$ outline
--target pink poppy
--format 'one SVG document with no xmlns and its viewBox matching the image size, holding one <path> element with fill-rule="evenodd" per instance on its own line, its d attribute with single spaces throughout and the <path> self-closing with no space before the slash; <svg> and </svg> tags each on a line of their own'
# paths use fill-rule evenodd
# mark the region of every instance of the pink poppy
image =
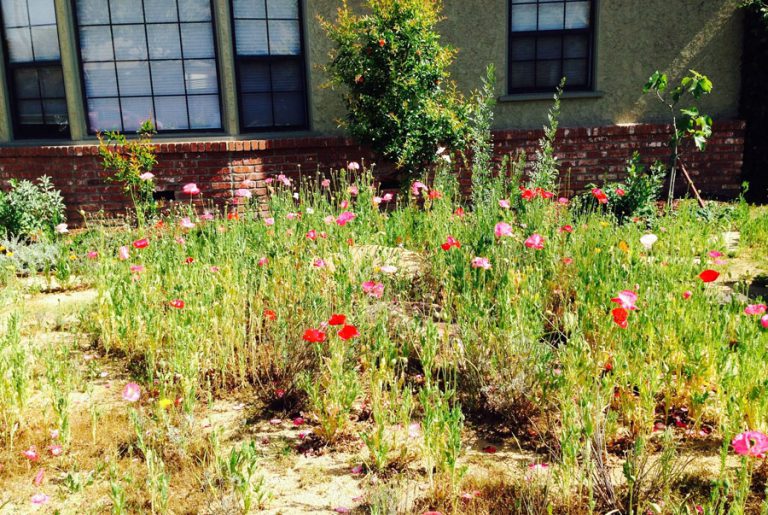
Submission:
<svg viewBox="0 0 768 515">
<path fill-rule="evenodd" d="M 26 458 L 31 462 L 36 462 L 38 461 L 40 457 L 37 451 L 33 445 L 26 450 L 22 451 L 22 455 Z"/>
<path fill-rule="evenodd" d="M 758 458 L 764 458 L 768 448 L 768 436 L 761 432 L 757 431 L 747 431 L 735 436 L 732 441 L 732 445 L 736 454 Z"/>
<path fill-rule="evenodd" d="M 481 268 L 485 270 L 488 270 L 492 268 L 489 258 L 479 257 L 474 257 L 471 262 L 471 266 L 474 268 Z"/>
<path fill-rule="evenodd" d="M 544 238 L 538 234 L 534 234 L 527 238 L 524 243 L 526 247 L 537 250 L 541 250 L 544 249 Z"/>
<path fill-rule="evenodd" d="M 250 190 L 249 189 L 241 188 L 242 189 L 237 189 L 234 194 L 235 194 L 235 197 L 240 198 L 244 198 L 248 199 L 252 198 L 252 194 Z"/>
<path fill-rule="evenodd" d="M 343 209 L 347 209 L 349 206 L 349 201 L 345 200 L 343 200 L 340 204 L 340 208 Z"/>
<path fill-rule="evenodd" d="M 621 188 L 618 188 L 614 191 L 616 191 L 616 193 L 619 197 L 623 197 L 625 194 L 625 190 Z"/>
<path fill-rule="evenodd" d="M 382 200 L 383 202 L 387 203 L 393 200 L 394 196 L 392 193 L 387 193 L 383 195 Z"/>
<path fill-rule="evenodd" d="M 331 183 L 332 182 L 328 179 L 324 179 L 321 183 L 321 186 L 326 189 L 330 187 Z"/>
<path fill-rule="evenodd" d="M 378 205 L 380 205 L 382 202 L 382 198 L 379 196 L 374 196 L 372 200 L 373 204 Z"/>
<path fill-rule="evenodd" d="M 567 205 L 569 204 L 569 200 L 568 199 L 564 197 L 560 197 L 557 202 L 562 205 Z"/>
<path fill-rule="evenodd" d="M 566 265 L 570 265 L 573 263 L 573 259 L 569 257 L 564 257 L 563 259 L 562 257 L 562 262 Z"/>
<path fill-rule="evenodd" d="M 60 456 L 63 452 L 63 447 L 60 445 L 52 445 L 48 447 L 48 450 L 51 455 L 51 456 L 56 457 Z"/>
<path fill-rule="evenodd" d="M 761 319 L 760 323 L 764 329 L 768 329 L 768 315 L 764 315 Z"/>
<path fill-rule="evenodd" d="M 296 213 L 291 212 L 286 215 L 286 218 L 289 220 L 293 220 L 297 219 L 300 215 Z"/>
<path fill-rule="evenodd" d="M 316 230 L 312 229 L 313 230 L 308 231 L 306 235 L 306 239 L 308 239 L 312 241 L 315 241 L 317 238 L 317 234 Z"/>
<path fill-rule="evenodd" d="M 496 238 L 501 238 L 507 236 L 513 236 L 512 226 L 505 222 L 500 222 L 495 225 L 494 232 Z"/>
<path fill-rule="evenodd" d="M 59 430 L 58 429 L 54 429 L 50 431 L 49 435 L 51 439 L 56 440 L 59 438 L 60 434 Z"/>
<path fill-rule="evenodd" d="M 348 187 L 348 192 L 353 196 L 357 196 L 359 193 L 359 188 L 355 185 L 353 185 Z"/>
<path fill-rule="evenodd" d="M 210 266 L 209 269 L 212 273 L 218 273 L 220 270 L 221 269 L 217 266 Z"/>
<path fill-rule="evenodd" d="M 145 270 L 144 266 L 140 265 L 131 265 L 129 268 L 130 272 L 137 274 L 142 272 Z"/>
<path fill-rule="evenodd" d="M 37 505 L 41 505 L 45 504 L 49 502 L 50 498 L 48 495 L 41 493 L 36 493 L 38 494 L 34 494 L 31 498 L 31 503 Z"/>
<path fill-rule="evenodd" d="M 196 195 L 200 193 L 200 189 L 198 187 L 195 183 L 189 183 L 185 185 L 184 185 L 182 189 L 183 193 L 192 196 Z"/>
<path fill-rule="evenodd" d="M 423 182 L 417 181 L 412 184 L 411 189 L 411 193 L 415 196 L 419 196 L 420 192 L 423 191 L 427 191 L 430 189 Z"/>
<path fill-rule="evenodd" d="M 269 217 L 264 219 L 264 222 L 266 226 L 273 226 L 275 223 L 275 219 L 271 217 Z"/>
<path fill-rule="evenodd" d="M 353 220 L 356 216 L 353 212 L 345 211 L 340 214 L 336 220 L 336 224 L 343 227 L 349 222 Z"/>
<path fill-rule="evenodd" d="M 196 226 L 195 225 L 191 220 L 189 217 L 185 217 L 181 219 L 180 224 L 181 228 L 186 229 L 192 229 Z"/>
<path fill-rule="evenodd" d="M 154 179 L 155 177 L 155 175 L 150 172 L 145 172 L 139 176 L 139 179 L 143 181 L 150 181 Z"/>
<path fill-rule="evenodd" d="M 265 266 L 268 262 L 268 258 L 266 257 L 261 257 L 258 262 L 257 264 L 261 267 Z"/>
<path fill-rule="evenodd" d="M 326 267 L 326 263 L 323 259 L 319 258 L 316 258 L 313 262 L 313 266 L 316 268 L 324 268 Z"/>
<path fill-rule="evenodd" d="M 502 199 L 498 201 L 499 206 L 503 209 L 510 209 L 511 207 L 510 201 L 505 199 Z"/>
<path fill-rule="evenodd" d="M 329 225 L 333 224 L 336 222 L 336 218 L 332 215 L 329 215 L 323 218 L 324 222 Z"/>
<path fill-rule="evenodd" d="M 141 394 L 141 390 L 139 385 L 135 383 L 131 382 L 131 383 L 126 384 L 123 390 L 122 395 L 123 400 L 130 403 L 137 402 L 140 398 Z"/>
<path fill-rule="evenodd" d="M 569 233 L 569 234 L 573 232 L 573 226 L 569 225 L 564 225 L 558 229 L 558 232 L 563 233 Z"/>
<path fill-rule="evenodd" d="M 600 189 L 599 188 L 595 188 L 590 191 L 599 204 L 607 204 L 608 202 L 608 198 L 606 194 Z"/>
<path fill-rule="evenodd" d="M 755 304 L 753 305 L 749 305 L 744 309 L 745 314 L 750 315 L 761 315 L 765 314 L 768 307 L 764 304 Z"/>
<path fill-rule="evenodd" d="M 144 239 L 140 239 L 133 242 L 133 247 L 137 249 L 143 249 L 148 247 L 149 246 L 149 242 L 147 238 L 142 238 Z"/>
<path fill-rule="evenodd" d="M 712 250 L 714 251 L 709 251 L 708 254 L 711 258 L 719 258 L 723 256 L 723 255 L 721 252 Z"/>
<path fill-rule="evenodd" d="M 305 423 L 305 419 L 301 417 L 297 417 L 292 420 L 294 426 L 300 426 L 304 424 Z"/>
<path fill-rule="evenodd" d="M 180 245 L 184 245 L 186 242 L 186 240 L 182 237 L 177 237 L 175 240 L 176 243 Z"/>
<path fill-rule="evenodd" d="M 33 484 L 37 486 L 39 486 L 43 483 L 45 476 L 45 469 L 41 468 L 37 473 L 34 479 L 33 480 Z"/>
<path fill-rule="evenodd" d="M 279 174 L 276 179 L 285 186 L 290 186 L 292 181 L 289 177 L 288 179 L 284 174 Z"/>
<path fill-rule="evenodd" d="M 372 281 L 367 281 L 362 284 L 362 288 L 363 292 L 374 298 L 382 298 L 384 290 L 384 286 L 383 283 L 376 282 Z"/>
<path fill-rule="evenodd" d="M 347 170 L 351 172 L 355 172 L 360 170 L 360 166 L 358 162 L 353 161 L 347 164 Z"/>
<path fill-rule="evenodd" d="M 120 260 L 128 260 L 130 256 L 129 255 L 129 248 L 126 246 L 121 246 L 118 252 L 118 256 Z"/>
<path fill-rule="evenodd" d="M 682 297 L 683 295 L 683 299 L 687 300 L 691 298 L 692 297 L 692 293 L 690 290 L 686 290 L 688 291 L 683 292 Z"/>
<path fill-rule="evenodd" d="M 630 311 L 637 309 L 636 304 L 638 298 L 638 294 L 633 291 L 629 290 L 624 290 L 619 293 L 616 297 L 611 299 L 610 301 L 621 305 L 621 307 Z"/>
</svg>

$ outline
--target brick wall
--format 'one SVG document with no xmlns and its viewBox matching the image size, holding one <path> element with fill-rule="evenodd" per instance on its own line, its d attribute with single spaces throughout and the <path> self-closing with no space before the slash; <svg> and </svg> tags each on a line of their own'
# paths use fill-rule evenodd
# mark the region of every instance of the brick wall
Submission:
<svg viewBox="0 0 768 515">
<path fill-rule="evenodd" d="M 343 167 L 351 160 L 371 162 L 372 152 L 343 137 L 310 137 L 244 141 L 208 141 L 177 143 L 157 142 L 158 166 L 154 171 L 159 190 L 181 200 L 180 189 L 187 182 L 196 182 L 206 198 L 222 204 L 231 199 L 233 191 L 244 180 L 254 181 L 253 193 L 258 196 L 266 195 L 265 178 L 281 173 L 292 176 Z M 80 220 L 79 210 L 92 213 L 103 210 L 108 214 L 119 214 L 129 205 L 118 186 L 105 180 L 108 175 L 101 169 L 97 145 L 29 146 L 0 147 L 0 187 L 6 187 L 9 178 L 33 179 L 42 175 L 49 175 L 64 195 L 70 221 L 76 223 Z M 636 150 L 642 153 L 644 161 L 667 158 L 668 150 L 665 145 L 671 131 L 668 125 L 641 125 L 562 129 L 558 135 L 556 150 L 562 170 L 563 194 L 570 194 L 582 190 L 587 183 L 620 178 L 627 158 Z M 715 123 L 714 132 L 706 154 L 689 153 L 689 170 L 705 198 L 733 198 L 739 193 L 744 141 L 744 124 L 738 120 Z M 494 133 L 497 158 L 523 149 L 532 157 L 542 131 L 505 130 Z M 469 178 L 462 174 L 462 182 L 469 185 Z M 679 183 L 682 191 L 686 188 L 681 178 Z"/>
</svg>

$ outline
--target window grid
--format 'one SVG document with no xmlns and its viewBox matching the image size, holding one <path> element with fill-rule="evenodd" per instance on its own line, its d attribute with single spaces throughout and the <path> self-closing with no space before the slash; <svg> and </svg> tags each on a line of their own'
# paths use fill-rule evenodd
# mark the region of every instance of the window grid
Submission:
<svg viewBox="0 0 768 515">
<path fill-rule="evenodd" d="M 564 75 L 567 79 L 566 61 L 584 61 L 580 70 L 583 74 L 583 80 L 566 80 L 568 90 L 588 91 L 593 89 L 594 24 L 595 10 L 594 1 L 574 0 L 530 0 L 522 2 L 518 0 L 510 0 L 509 41 L 508 58 L 509 94 L 551 91 L 557 86 Z M 562 3 L 562 24 L 560 28 L 541 27 L 541 7 L 557 3 Z M 576 28 L 567 28 L 568 23 L 569 5 L 586 3 L 589 11 L 586 21 L 586 27 Z M 535 27 L 515 30 L 515 10 L 525 6 L 535 7 Z M 541 41 L 559 39 L 559 52 L 557 57 L 539 57 Z M 556 80 L 539 80 L 539 63 L 559 63 Z M 532 65 L 533 72 L 531 75 L 532 83 L 524 84 L 516 77 L 515 68 L 525 64 Z M 534 42 L 530 58 L 515 58 L 516 45 L 525 40 Z M 567 39 L 583 41 L 585 51 L 580 55 L 568 56 L 569 47 L 566 43 Z"/>
<path fill-rule="evenodd" d="M 106 0 L 106 5 L 108 17 L 105 23 L 80 23 L 80 18 L 77 12 L 77 0 L 73 0 L 75 4 L 74 15 L 77 21 L 80 44 L 79 60 L 82 79 L 85 86 L 85 65 L 91 63 L 106 63 L 113 64 L 116 95 L 88 95 L 86 86 L 83 91 L 86 110 L 90 112 L 89 100 L 110 99 L 117 100 L 119 111 L 121 132 L 126 132 L 124 100 L 147 98 L 147 94 L 128 94 L 121 91 L 120 74 L 118 64 L 127 63 L 146 63 L 152 112 L 145 114 L 152 119 L 159 133 L 218 132 L 222 131 L 221 120 L 222 111 L 218 67 L 218 57 L 214 29 L 214 13 L 211 2 L 207 3 L 210 19 L 204 21 L 196 20 L 183 20 L 179 0 L 174 0 L 176 19 L 167 21 L 154 20 L 148 21 L 146 5 L 156 0 L 141 0 L 142 14 L 141 23 L 133 21 L 115 21 L 112 10 L 112 0 Z M 118 59 L 118 50 L 115 44 L 115 27 L 133 26 L 142 24 L 147 53 L 144 59 Z M 188 57 L 184 51 L 183 25 L 206 24 L 211 27 L 212 49 L 210 58 Z M 151 56 L 149 25 L 158 26 L 172 26 L 178 28 L 179 57 L 160 58 Z M 112 59 L 85 59 L 82 50 L 82 28 L 107 27 L 109 31 L 112 54 Z M 153 79 L 153 63 L 168 63 L 180 61 L 182 74 L 183 93 L 155 93 L 155 83 Z M 208 61 L 213 62 L 215 75 L 215 91 L 198 93 L 189 91 L 187 68 L 189 60 Z M 190 112 L 190 97 L 210 97 L 217 96 L 218 114 L 218 123 L 216 127 L 193 128 Z M 186 127 L 178 129 L 164 129 L 158 126 L 158 105 L 164 99 L 183 97 L 184 99 Z M 88 128 L 89 134 L 95 134 L 99 129 L 94 128 L 89 119 Z"/>
<path fill-rule="evenodd" d="M 34 23 L 28 0 L 14 0 L 24 2 L 24 12 L 28 23 L 22 24 L 5 23 L 4 9 L 0 9 L 0 24 L 3 28 L 3 46 L 6 68 L 8 72 L 7 81 L 12 108 L 12 119 L 14 134 L 19 138 L 33 138 L 44 137 L 69 138 L 68 116 L 66 112 L 66 95 L 64 94 L 63 77 L 58 39 L 58 28 L 54 14 L 54 23 Z M 38 60 L 35 46 L 34 27 L 53 27 L 56 37 L 56 58 L 45 57 Z M 27 59 L 15 59 L 8 38 L 8 30 L 24 30 L 28 33 L 31 56 Z M 38 104 L 41 123 L 25 123 L 21 107 L 25 104 Z M 53 74 L 60 82 L 61 94 L 57 95 L 43 90 L 43 74 Z M 25 82 L 34 81 L 37 96 L 26 96 L 20 92 L 19 82 Z M 63 114 L 58 114 L 54 111 L 50 111 L 46 104 L 52 101 L 64 106 Z M 35 74 L 33 78 L 24 75 Z M 3 8 L 7 5 L 3 1 Z"/>
<path fill-rule="evenodd" d="M 297 18 L 270 16 L 269 6 L 270 0 L 255 0 L 263 3 L 264 9 L 264 17 L 237 15 L 236 0 L 231 0 L 230 4 L 232 14 L 231 18 L 233 37 L 235 49 L 236 73 L 236 79 L 239 102 L 239 115 L 241 132 L 278 131 L 301 130 L 307 128 L 308 112 L 306 94 L 305 58 L 304 43 L 303 14 L 301 2 L 297 0 Z M 237 21 L 264 21 L 267 50 L 265 54 L 245 54 L 238 51 L 238 36 Z M 299 47 L 298 54 L 290 54 L 272 53 L 272 40 L 270 32 L 270 21 L 298 22 Z M 277 124 L 275 94 L 294 94 L 300 96 L 301 123 Z M 249 96 L 264 95 L 269 96 L 271 123 L 267 124 L 249 124 L 246 119 L 247 107 L 246 102 Z M 268 77 L 269 89 L 262 91 L 244 91 L 245 69 L 253 65 L 264 65 L 268 71 Z M 291 63 L 298 69 L 299 75 L 296 87 L 276 89 L 274 83 L 274 68 L 284 63 Z"/>
</svg>

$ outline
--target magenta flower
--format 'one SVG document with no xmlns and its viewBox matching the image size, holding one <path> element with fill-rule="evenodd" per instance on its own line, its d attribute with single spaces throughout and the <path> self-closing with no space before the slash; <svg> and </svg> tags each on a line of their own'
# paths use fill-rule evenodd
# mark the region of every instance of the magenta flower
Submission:
<svg viewBox="0 0 768 515">
<path fill-rule="evenodd" d="M 358 162 L 353 161 L 347 164 L 347 170 L 351 172 L 355 172 L 360 170 L 360 166 Z"/>
<path fill-rule="evenodd" d="M 38 461 L 40 456 L 34 446 L 32 446 L 27 449 L 28 450 L 22 451 L 22 455 L 26 458 L 31 462 L 36 462 Z"/>
<path fill-rule="evenodd" d="M 200 194 L 200 190 L 196 184 L 194 183 L 189 183 L 185 185 L 184 185 L 182 189 L 183 193 L 192 196 L 199 194 Z"/>
<path fill-rule="evenodd" d="M 423 191 L 427 191 L 430 189 L 423 182 L 417 181 L 412 184 L 411 189 L 411 193 L 415 196 L 419 196 L 420 192 Z"/>
<path fill-rule="evenodd" d="M 362 291 L 370 296 L 379 299 L 383 297 L 384 287 L 383 283 L 376 282 L 372 281 L 367 281 L 362 284 Z"/>
<path fill-rule="evenodd" d="M 712 250 L 714 251 L 709 251 L 708 254 L 710 257 L 716 259 L 722 257 L 723 255 L 721 252 Z"/>
<path fill-rule="evenodd" d="M 524 243 L 526 247 L 536 250 L 542 250 L 544 247 L 544 238 L 538 234 L 534 234 L 527 238 Z"/>
<path fill-rule="evenodd" d="M 61 445 L 55 444 L 57 445 L 52 445 L 48 447 L 48 450 L 51 455 L 51 456 L 56 457 L 60 456 L 63 452 L 63 448 Z"/>
<path fill-rule="evenodd" d="M 235 196 L 239 198 L 244 198 L 248 199 L 252 198 L 252 194 L 250 190 L 244 188 L 240 188 L 235 191 Z"/>
<path fill-rule="evenodd" d="M 271 217 L 269 217 L 264 219 L 264 222 L 266 226 L 273 226 L 275 223 L 275 219 Z"/>
<path fill-rule="evenodd" d="M 768 315 L 764 315 L 761 319 L 761 321 L 760 322 L 763 328 L 768 329 Z"/>
<path fill-rule="evenodd" d="M 500 222 L 495 225 L 494 232 L 496 238 L 508 237 L 513 235 L 512 226 L 505 222 Z"/>
<path fill-rule="evenodd" d="M 262 267 L 268 264 L 268 258 L 266 257 L 261 257 L 258 262 L 258 266 Z"/>
<path fill-rule="evenodd" d="M 638 294 L 633 291 L 629 290 L 624 290 L 619 293 L 616 297 L 611 299 L 611 302 L 617 303 L 624 309 L 632 311 L 637 309 L 636 304 L 638 298 Z"/>
<path fill-rule="evenodd" d="M 692 297 L 692 293 L 690 290 L 686 290 L 688 291 L 683 292 L 682 297 L 683 295 L 683 299 L 687 300 L 691 298 Z"/>
<path fill-rule="evenodd" d="M 129 259 L 129 248 L 126 246 L 121 246 L 118 251 L 118 255 L 119 259 L 124 261 L 125 260 Z"/>
<path fill-rule="evenodd" d="M 129 268 L 130 272 L 137 274 L 142 272 L 145 270 L 144 266 L 140 265 L 131 265 Z"/>
<path fill-rule="evenodd" d="M 298 218 L 299 216 L 299 214 L 291 212 L 286 215 L 286 218 L 289 220 L 294 220 Z"/>
<path fill-rule="evenodd" d="M 348 191 L 352 196 L 356 196 L 359 194 L 359 190 L 358 186 L 354 185 L 352 185 L 348 187 Z"/>
<path fill-rule="evenodd" d="M 559 199 L 558 197 L 558 203 L 562 205 L 567 205 L 569 204 L 569 200 L 568 199 L 564 197 L 560 197 Z"/>
<path fill-rule="evenodd" d="M 87 257 L 92 260 L 98 259 L 98 252 L 96 251 L 90 251 L 87 253 Z"/>
<path fill-rule="evenodd" d="M 474 268 L 481 268 L 485 270 L 488 270 L 492 268 L 492 266 L 489 259 L 482 257 L 474 257 L 471 262 L 471 266 Z"/>
<path fill-rule="evenodd" d="M 330 187 L 331 183 L 332 182 L 328 179 L 324 179 L 321 183 L 321 186 L 326 189 Z"/>
<path fill-rule="evenodd" d="M 180 224 L 181 228 L 186 229 L 192 229 L 196 226 L 195 225 L 191 220 L 189 217 L 185 217 L 180 220 Z"/>
<path fill-rule="evenodd" d="M 33 483 L 35 486 L 39 486 L 43 483 L 45 476 L 45 469 L 41 468 L 37 473 L 34 479 L 33 478 Z"/>
<path fill-rule="evenodd" d="M 733 437 L 732 445 L 736 454 L 758 458 L 764 458 L 768 448 L 768 436 L 761 432 L 757 431 L 747 431 Z"/>
<path fill-rule="evenodd" d="M 201 220 L 206 221 L 210 221 L 214 220 L 214 215 L 207 211 L 204 211 L 202 215 L 200 217 Z"/>
<path fill-rule="evenodd" d="M 382 197 L 378 196 L 374 196 L 372 200 L 372 202 L 376 205 L 380 205 L 382 202 Z"/>
<path fill-rule="evenodd" d="M 349 222 L 353 220 L 356 216 L 353 212 L 345 211 L 340 214 L 336 220 L 336 224 L 343 227 L 344 226 Z"/>
<path fill-rule="evenodd" d="M 320 258 L 316 258 L 313 263 L 313 266 L 316 268 L 324 268 L 326 267 L 326 263 L 324 260 Z"/>
<path fill-rule="evenodd" d="M 136 402 L 140 399 L 141 394 L 141 390 L 138 384 L 132 382 L 125 385 L 122 394 L 123 401 L 124 400 L 131 403 Z"/>
<path fill-rule="evenodd" d="M 510 209 L 511 207 L 510 201 L 506 199 L 502 199 L 498 201 L 499 206 L 503 209 Z"/>
<path fill-rule="evenodd" d="M 743 312 L 747 315 L 761 315 L 765 314 L 768 307 L 764 304 L 756 304 L 752 305 L 748 305 Z"/>
<path fill-rule="evenodd" d="M 383 202 L 387 203 L 393 200 L 394 196 L 392 193 L 385 193 L 382 198 Z"/>
</svg>

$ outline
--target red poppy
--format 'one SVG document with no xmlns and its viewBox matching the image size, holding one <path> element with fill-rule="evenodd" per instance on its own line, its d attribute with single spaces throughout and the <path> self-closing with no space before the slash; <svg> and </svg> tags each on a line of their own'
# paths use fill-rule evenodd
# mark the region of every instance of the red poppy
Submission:
<svg viewBox="0 0 768 515">
<path fill-rule="evenodd" d="M 155 228 L 159 229 L 163 227 L 164 225 L 164 221 L 162 220 L 160 220 L 155 224 Z"/>
<path fill-rule="evenodd" d="M 354 246 L 354 240 L 352 238 L 348 238 L 347 241 L 348 246 Z"/>
<path fill-rule="evenodd" d="M 608 198 L 606 194 L 600 189 L 599 188 L 595 188 L 591 190 L 591 192 L 599 204 L 607 204 L 608 202 Z"/>
<path fill-rule="evenodd" d="M 709 269 L 704 271 L 698 276 L 704 283 L 708 283 L 713 282 L 719 278 L 720 273 L 714 270 Z"/>
<path fill-rule="evenodd" d="M 312 241 L 314 241 L 318 238 L 316 230 L 312 229 L 313 230 L 308 231 L 306 235 L 306 238 Z"/>
<path fill-rule="evenodd" d="M 306 330 L 303 336 L 304 340 L 311 343 L 318 343 L 326 341 L 326 333 L 317 329 L 313 329 Z"/>
<path fill-rule="evenodd" d="M 497 448 L 496 447 L 492 445 L 489 445 L 485 447 L 481 450 L 485 453 L 491 454 L 495 454 L 497 452 Z"/>
<path fill-rule="evenodd" d="M 569 225 L 565 225 L 558 229 L 558 231 L 561 233 L 572 233 L 574 229 L 573 230 L 573 226 Z"/>
<path fill-rule="evenodd" d="M 442 195 L 438 190 L 430 190 L 429 195 L 428 193 L 429 198 L 435 200 L 435 199 L 439 199 L 443 196 Z"/>
<path fill-rule="evenodd" d="M 185 263 L 188 264 L 190 264 L 194 262 L 194 258 L 190 257 L 188 257 L 185 259 Z"/>
<path fill-rule="evenodd" d="M 230 220 L 239 220 L 239 217 L 238 212 L 234 211 L 229 213 L 228 212 L 227 219 Z"/>
<path fill-rule="evenodd" d="M 613 319 L 616 324 L 620 327 L 624 329 L 628 328 L 628 323 L 627 323 L 629 312 L 621 306 L 612 310 Z"/>
<path fill-rule="evenodd" d="M 452 236 L 448 235 L 445 243 L 441 244 L 441 248 L 445 251 L 449 251 L 452 247 L 461 248 L 461 244 L 460 243 L 457 239 Z"/>
<path fill-rule="evenodd" d="M 524 200 L 531 201 L 536 198 L 536 193 L 532 190 L 525 188 L 524 188 L 520 191 L 523 191 L 521 195 Z"/>
<path fill-rule="evenodd" d="M 143 249 L 147 247 L 148 247 L 149 243 L 148 239 L 144 238 L 140 239 L 133 242 L 133 247 L 137 249 Z"/>
<path fill-rule="evenodd" d="M 170 306 L 175 308 L 178 309 L 182 309 L 185 307 L 185 303 L 183 300 L 179 299 L 175 299 L 170 302 Z"/>
<path fill-rule="evenodd" d="M 465 214 L 465 213 L 462 207 L 458 207 L 455 211 L 455 213 L 454 213 L 457 217 L 462 218 Z"/>
<path fill-rule="evenodd" d="M 341 326 L 345 325 L 346 321 L 346 316 L 342 314 L 333 314 L 328 323 L 329 325 L 334 326 Z"/>
<path fill-rule="evenodd" d="M 263 314 L 264 318 L 268 320 L 276 320 L 277 317 L 276 312 L 270 309 L 264 309 Z"/>
<path fill-rule="evenodd" d="M 386 43 L 385 39 L 381 38 L 378 42 L 378 43 L 380 47 L 384 47 L 386 44 Z"/>
<path fill-rule="evenodd" d="M 338 336 L 344 340 L 348 340 L 359 336 L 359 331 L 355 326 L 349 325 L 344 325 L 344 327 L 338 332 Z"/>
</svg>

